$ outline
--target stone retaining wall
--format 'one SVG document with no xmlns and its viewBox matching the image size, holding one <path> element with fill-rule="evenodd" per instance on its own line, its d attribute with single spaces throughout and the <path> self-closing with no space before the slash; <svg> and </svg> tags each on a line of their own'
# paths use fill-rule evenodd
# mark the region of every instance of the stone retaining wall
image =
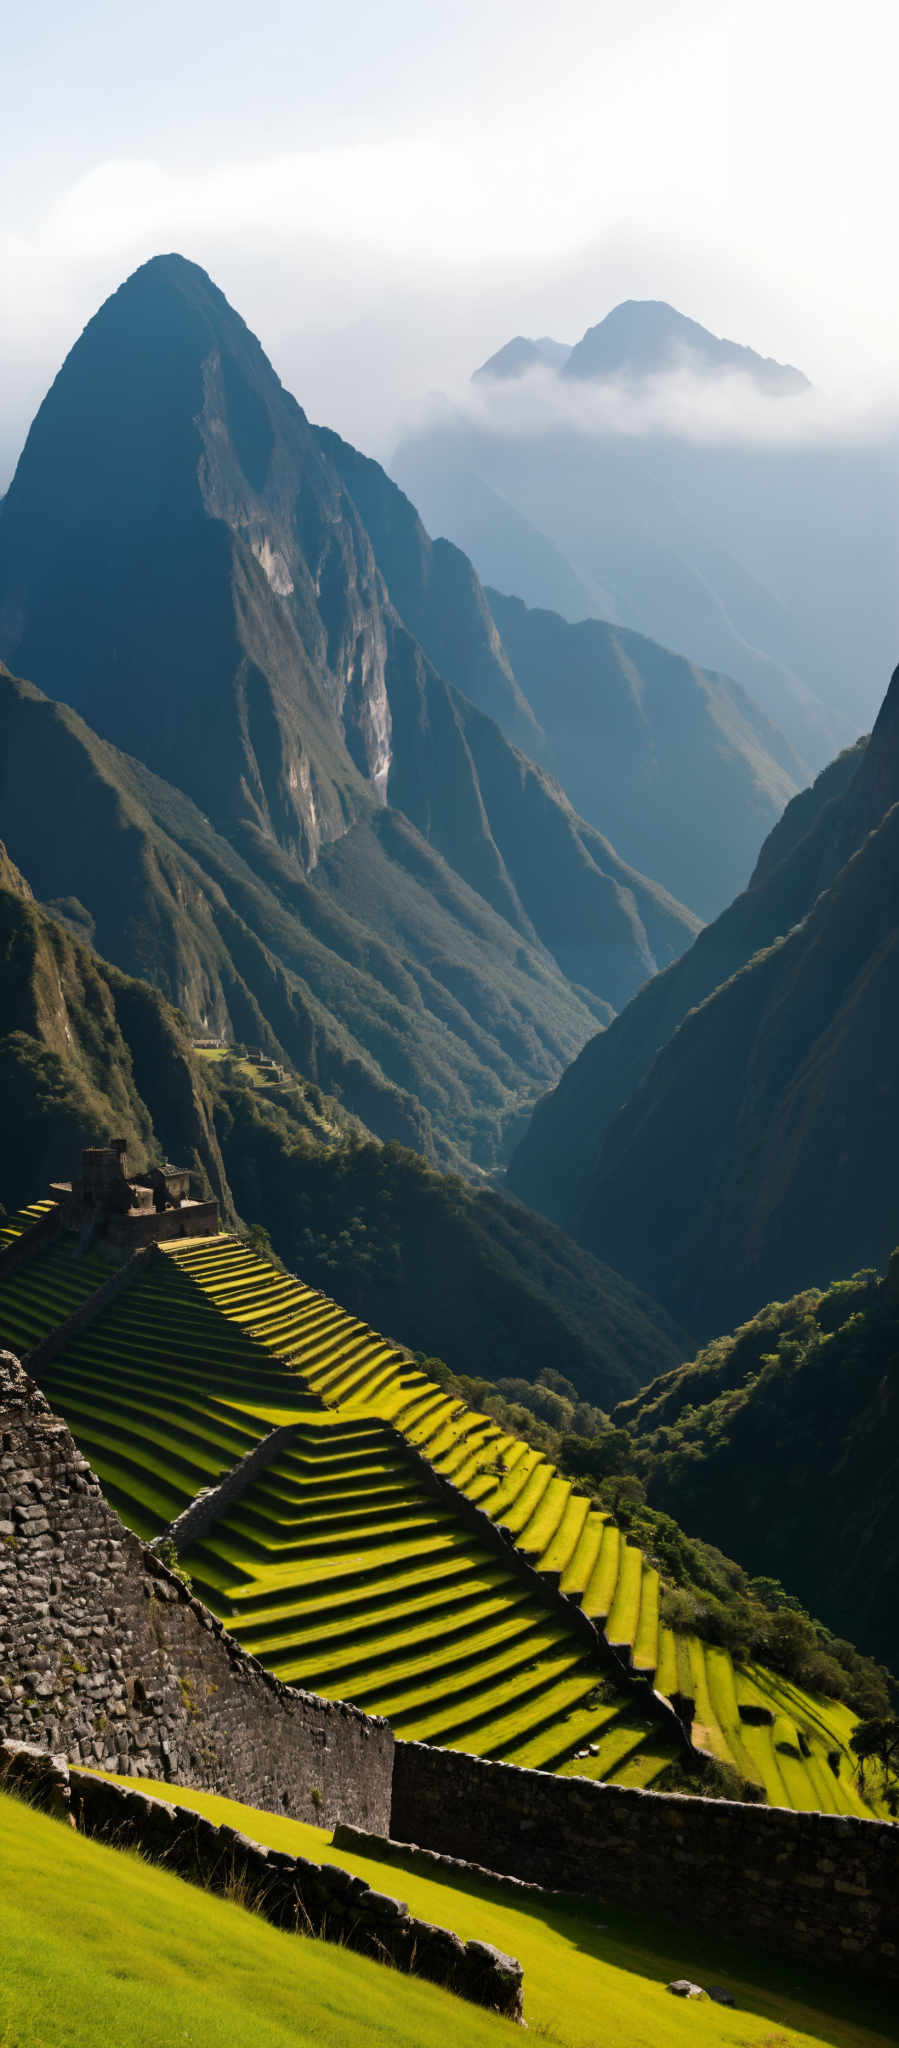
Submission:
<svg viewBox="0 0 899 2048">
<path fill-rule="evenodd" d="M 66 1428 L 11 1354 L 0 1352 L 0 1734 L 64 1753 L 69 1761 L 219 1792 L 253 1805 L 325 1826 L 344 1820 L 389 1833 L 393 1737 L 386 1722 L 280 1683 L 231 1639 L 220 1623 L 118 1519 Z"/>
<path fill-rule="evenodd" d="M 642 1791 L 491 1763 L 453 1751 L 397 1742 L 390 1833 L 394 1837 L 539 1884 L 644 1908 L 687 1925 L 707 1924 L 801 1958 L 845 1965 L 899 1983 L 899 1828 L 891 1823 Z"/>
<path fill-rule="evenodd" d="M 153 1245 L 134 1252 L 124 1263 L 117 1266 L 107 1279 L 68 1317 L 49 1332 L 25 1357 L 24 1363 L 29 1373 L 36 1373 L 57 1356 L 119 1296 L 140 1277 L 149 1260 L 158 1256 Z"/>
<path fill-rule="evenodd" d="M 420 1870 L 423 1875 L 441 1874 L 461 1878 L 471 1878 L 508 1892 L 512 1903 L 524 1896 L 540 1901 L 549 1899 L 581 1904 L 585 1902 L 585 1894 L 549 1888 L 490 1868 L 484 1865 L 415 1844 L 381 1836 L 341 1822 L 333 1832 L 333 1847 L 369 1857 L 381 1863 L 394 1863 L 406 1869 Z"/>
<path fill-rule="evenodd" d="M 155 1798 L 66 1767 L 64 1760 L 33 1748 L 17 1748 L 7 1742 L 0 1753 L 0 1779 L 57 1817 L 68 1817 L 81 1832 L 118 1848 L 136 1848 L 148 1859 L 213 1892 L 236 1897 L 280 1929 L 326 1939 L 436 1983 L 469 2000 L 518 2021 L 522 2013 L 522 1966 L 517 1960 L 482 1942 L 461 1940 L 456 1934 L 412 1916 L 407 1905 L 368 1888 L 364 1880 L 337 1866 L 322 1865 L 271 1850 L 232 1828 Z"/>
<path fill-rule="evenodd" d="M 259 1474 L 270 1466 L 296 1439 L 297 1425 L 289 1424 L 275 1427 L 255 1445 L 223 1477 L 217 1484 L 200 1492 L 172 1523 L 163 1537 L 155 1539 L 151 1548 L 158 1549 L 161 1544 L 173 1542 L 179 1557 L 195 1542 L 201 1541 L 220 1518 L 224 1516 Z"/>
</svg>

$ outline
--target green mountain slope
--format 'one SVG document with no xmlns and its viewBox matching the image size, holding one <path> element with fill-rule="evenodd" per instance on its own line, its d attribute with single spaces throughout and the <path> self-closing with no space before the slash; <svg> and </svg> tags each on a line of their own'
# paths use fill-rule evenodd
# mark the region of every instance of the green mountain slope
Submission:
<svg viewBox="0 0 899 2048">
<path fill-rule="evenodd" d="M 234 1212 L 212 1118 L 210 1097 L 192 1055 L 184 1022 L 152 988 L 119 973 L 31 900 L 30 889 L 0 847 L 0 1204 L 43 1194 L 50 1178 L 68 1177 L 77 1169 L 83 1144 L 105 1141 L 112 1130 L 126 1138 L 133 1152 L 158 1162 L 175 1154 L 211 1185 L 228 1217 Z"/>
<path fill-rule="evenodd" d="M 355 1312 L 387 1325 L 408 1347 L 445 1354 L 458 1368 L 495 1378 L 506 1366 L 535 1378 L 546 1364 L 561 1359 L 589 1398 L 607 1406 L 676 1363 L 683 1350 L 667 1317 L 570 1239 L 517 1204 L 485 1190 L 477 1192 L 394 1143 L 383 1147 L 310 1077 L 279 1080 L 195 1054 L 184 1021 L 152 987 L 111 967 L 71 928 L 72 902 L 63 921 L 33 901 L 28 884 L 0 848 L 0 1205 L 41 1198 L 50 1180 L 71 1177 L 79 1168 L 81 1146 L 122 1134 L 135 1161 L 171 1159 L 190 1165 L 219 1198 L 224 1218 L 267 1227 L 277 1252 L 323 1285 L 337 1287 Z M 38 1334 L 29 1328 L 5 1331 L 10 1342 L 28 1349 Z"/>
<path fill-rule="evenodd" d="M 684 1020 L 606 1135 L 600 1158 L 581 1197 L 582 1238 L 660 1298 L 700 1337 L 754 1311 L 760 1303 L 865 1264 L 883 1264 L 899 1234 L 899 1211 L 894 1168 L 899 1122 L 893 1051 L 899 1004 L 899 807 L 893 802 L 800 921 Z M 836 858 L 841 839 L 862 831 L 873 806 L 888 800 L 899 754 L 899 678 L 897 674 L 861 765 L 838 807 L 801 844 L 786 866 Z"/>
<path fill-rule="evenodd" d="M 763 848 L 750 884 L 671 967 L 650 980 L 610 1027 L 590 1041 L 553 1091 L 539 1106 L 510 1164 L 509 1181 L 521 1198 L 569 1225 L 576 1224 L 583 1190 L 600 1156 L 608 1127 L 642 1082 L 658 1054 L 690 1012 L 805 917 L 826 883 L 882 813 L 876 801 L 859 800 L 856 784 L 867 743 L 861 742 L 825 768 L 810 789 L 793 799 Z"/>
<path fill-rule="evenodd" d="M 630 1430 L 635 1458 L 652 1502 L 689 1521 L 694 1531 L 739 1555 L 750 1572 L 783 1580 L 836 1631 L 896 1667 L 899 1651 L 899 1254 L 880 1284 L 872 1273 L 778 1302 L 615 1410 L 615 1423 Z"/>
<path fill-rule="evenodd" d="M 266 882 L 187 798 L 102 741 L 73 713 L 0 670 L 0 813 L 9 847 L 43 901 L 59 905 L 123 970 L 150 978 L 198 1029 L 264 1044 L 328 1090 L 339 1085 L 348 1106 L 381 1135 L 451 1156 L 456 1148 L 489 1161 L 496 1154 L 505 1124 L 608 1010 L 571 990 L 538 942 L 527 943 L 455 874 L 399 813 L 382 809 L 324 854 L 309 878 L 273 864 Z M 47 806 L 53 809 L 55 831 L 43 827 Z"/>
<path fill-rule="evenodd" d="M 708 673 L 639 634 L 589 618 L 574 626 L 556 613 L 532 609 L 491 589 L 486 593 L 505 648 L 545 738 L 537 756 L 558 776 L 578 810 L 601 827 L 638 867 L 665 877 L 669 888 L 706 918 L 715 915 L 747 881 L 761 841 L 805 777 L 797 755 L 743 689 L 727 677 Z"/>
<path fill-rule="evenodd" d="M 695 934 L 697 919 L 621 860 L 545 775 L 508 744 L 487 712 L 508 709 L 524 739 L 532 727 L 470 564 L 450 550 L 435 550 L 384 473 L 308 422 L 237 315 L 201 270 L 174 255 L 144 264 L 89 322 L 39 411 L 0 514 L 0 653 L 195 806 L 189 825 L 174 799 L 143 781 L 142 798 L 183 842 L 214 839 L 219 886 L 231 852 L 240 861 L 239 914 L 273 952 L 275 981 L 298 967 L 335 1026 L 384 1070 L 379 1078 L 425 1105 L 447 1143 L 489 1158 L 497 1153 L 497 1128 L 533 1087 L 533 1067 L 557 1060 L 544 1035 L 586 1036 L 584 1008 L 604 1017 Z M 481 1076 L 449 1033 L 486 1032 Z M 428 1011 L 418 1044 L 405 1045 L 403 1011 Z M 251 877 L 279 902 L 246 915 Z M 375 1123 L 377 1085 L 355 1107 Z M 251 990 L 263 1017 L 278 1003 Z M 471 1129 L 483 1105 L 491 1134 Z"/>
</svg>

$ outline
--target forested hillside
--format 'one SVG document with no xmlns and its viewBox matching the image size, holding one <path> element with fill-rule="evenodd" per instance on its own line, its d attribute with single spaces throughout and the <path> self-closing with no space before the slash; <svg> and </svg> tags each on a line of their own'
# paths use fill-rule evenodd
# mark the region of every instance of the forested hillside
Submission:
<svg viewBox="0 0 899 2048">
<path fill-rule="evenodd" d="M 897 1668 L 899 1655 L 899 1253 L 881 1282 L 873 1271 L 772 1304 L 736 1332 L 707 1346 L 695 1360 L 656 1382 L 616 1410 L 612 1421 L 631 1437 L 623 1456 L 644 1479 L 651 1501 L 684 1521 L 697 1534 L 738 1555 L 750 1573 L 786 1580 L 806 1604 L 835 1630 Z"/>
<path fill-rule="evenodd" d="M 216 1195 L 228 1219 L 235 1215 L 214 1129 L 209 1094 L 194 1059 L 184 1021 L 148 984 L 120 974 L 33 900 L 28 883 L 0 848 L 0 1205 L 19 1204 L 25 1186 L 31 1198 L 45 1193 L 48 1180 L 70 1177 L 78 1168 L 82 1146 L 115 1133 L 126 1138 L 133 1153 L 156 1164 L 174 1151 Z"/>
</svg>

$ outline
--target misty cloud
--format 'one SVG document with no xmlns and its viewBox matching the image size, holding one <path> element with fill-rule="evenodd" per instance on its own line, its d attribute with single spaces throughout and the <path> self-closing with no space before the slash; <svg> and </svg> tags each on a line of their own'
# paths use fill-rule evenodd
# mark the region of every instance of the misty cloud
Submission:
<svg viewBox="0 0 899 2048">
<path fill-rule="evenodd" d="M 813 386 L 794 394 L 772 395 L 761 390 L 751 375 L 737 370 L 713 375 L 683 362 L 662 373 L 641 377 L 619 376 L 606 380 L 569 379 L 537 366 L 517 379 L 470 382 L 449 395 L 434 396 L 419 409 L 414 424 L 416 432 L 447 423 L 453 416 L 484 435 L 502 438 L 538 437 L 568 432 L 581 436 L 634 438 L 663 435 L 692 442 L 727 445 L 744 443 L 785 447 L 827 443 L 876 441 L 899 431 L 899 386 L 884 381 L 881 388 L 826 390 Z"/>
</svg>

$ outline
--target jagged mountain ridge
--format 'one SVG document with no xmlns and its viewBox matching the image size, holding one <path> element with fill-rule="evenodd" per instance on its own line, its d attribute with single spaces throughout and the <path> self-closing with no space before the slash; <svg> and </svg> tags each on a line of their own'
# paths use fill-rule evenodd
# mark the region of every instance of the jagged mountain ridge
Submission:
<svg viewBox="0 0 899 2048">
<path fill-rule="evenodd" d="M 546 1190 L 545 1206 L 574 1223 L 583 1240 L 661 1298 L 700 1339 L 753 1313 L 761 1303 L 866 1264 L 883 1265 L 899 1235 L 894 1163 L 899 1121 L 892 1052 L 899 1006 L 899 679 L 896 671 L 868 745 L 840 758 L 777 830 L 750 887 L 669 974 L 658 978 L 617 1021 L 600 1049 L 595 1039 L 538 1113 L 512 1170 L 513 1186 L 528 1199 Z"/>
<path fill-rule="evenodd" d="M 430 541 L 413 506 L 378 466 L 330 433 L 318 432 L 359 509 L 391 597 L 439 674 L 465 675 L 467 697 L 498 722 L 506 737 L 559 780 L 580 814 L 615 845 L 624 838 L 631 862 L 642 871 L 666 876 L 675 893 L 703 917 L 714 914 L 746 880 L 765 832 L 804 780 L 804 767 L 787 741 L 730 678 L 708 674 L 641 636 L 588 619 L 577 626 L 481 587 L 467 557 L 446 540 Z M 398 749 L 391 775 L 391 794 L 418 822 L 415 791 L 429 784 L 417 771 L 410 789 Z M 552 920 L 540 932 L 552 945 Z"/>
<path fill-rule="evenodd" d="M 581 814 L 599 823 L 638 867 L 667 876 L 674 892 L 706 919 L 715 915 L 747 881 L 761 841 L 805 780 L 802 765 L 791 747 L 737 683 L 701 669 L 638 634 L 590 618 L 574 626 L 552 611 L 533 609 L 488 587 L 486 595 L 518 680 L 541 727 L 538 758 L 557 775 Z"/>
<path fill-rule="evenodd" d="M 454 1156 L 454 1142 L 476 1156 L 489 1151 L 527 1076 L 554 1066 L 570 1033 L 590 1028 L 591 1008 L 572 994 L 538 946 L 529 946 L 456 876 L 398 813 L 384 810 L 324 854 L 310 878 L 289 869 L 266 882 L 185 796 L 94 735 L 77 714 L 0 669 L 0 810 L 9 846 L 42 900 L 55 907 L 126 972 L 146 976 L 199 1027 L 278 1051 L 322 1087 L 340 1089 L 349 1107 L 379 1133 L 438 1156 Z"/>
<path fill-rule="evenodd" d="M 475 576 L 456 550 L 434 548 L 394 485 L 335 437 L 311 427 L 226 299 L 197 267 L 171 256 L 143 265 L 89 323 L 40 409 L 0 516 L 0 652 L 197 806 L 201 815 L 282 904 L 303 898 L 314 877 L 316 918 L 355 924 L 361 873 L 368 925 L 391 955 L 381 965 L 389 984 L 408 951 L 426 956 L 439 1010 L 461 1000 L 503 1040 L 503 1008 L 461 954 L 451 898 L 467 885 L 502 922 L 525 976 L 555 979 L 556 1025 L 565 1037 L 619 1006 L 653 968 L 678 952 L 697 920 L 620 859 L 573 811 L 559 789 L 505 742 L 488 713 L 505 705 L 525 738 L 534 723 L 515 683 Z M 415 615 L 415 633 L 405 625 L 379 565 L 382 555 Z M 351 490 L 364 487 L 381 524 L 373 541 Z M 551 907 L 564 898 L 567 918 L 559 939 Z M 424 918 L 409 902 L 416 891 L 433 899 Z M 444 1137 L 466 1145 L 467 1134 L 444 1123 Z M 450 673 L 437 672 L 426 648 L 432 645 Z M 539 996 L 530 1036 L 542 1038 Z M 454 688 L 455 668 L 472 694 Z"/>
</svg>

